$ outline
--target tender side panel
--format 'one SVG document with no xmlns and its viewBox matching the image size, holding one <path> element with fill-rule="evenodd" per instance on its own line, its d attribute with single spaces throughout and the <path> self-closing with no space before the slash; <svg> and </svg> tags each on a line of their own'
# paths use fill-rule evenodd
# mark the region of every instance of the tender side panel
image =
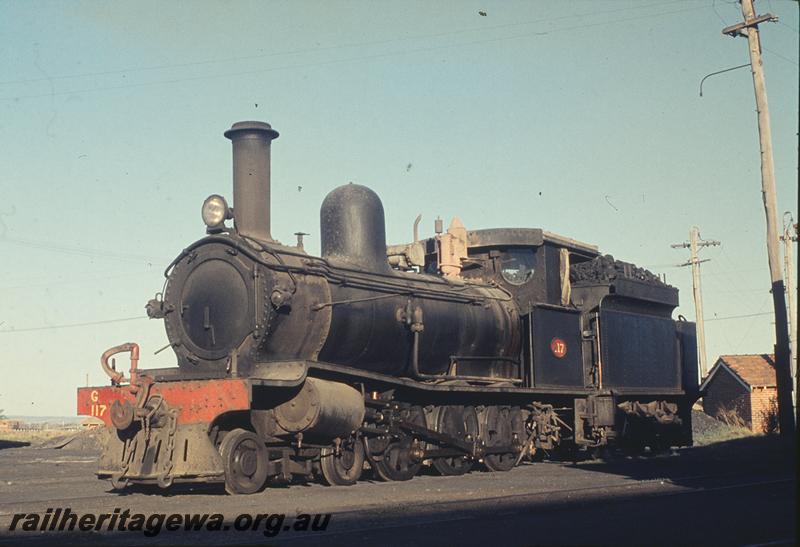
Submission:
<svg viewBox="0 0 800 547">
<path fill-rule="evenodd" d="M 225 412 L 239 410 L 246 410 L 250 408 L 250 385 L 246 379 L 213 379 L 158 383 L 153 385 L 150 392 L 151 396 L 160 394 L 171 407 L 179 409 L 177 424 L 210 423 L 219 415 Z M 79 388 L 77 392 L 77 414 L 100 418 L 107 426 L 112 427 L 110 413 L 111 405 L 116 401 L 122 403 L 126 401 L 133 405 L 136 399 L 126 386 L 122 387 L 104 386 Z"/>
<path fill-rule="evenodd" d="M 699 385 L 698 374 L 697 340 L 696 339 L 696 326 L 695 322 L 677 321 L 676 326 L 680 343 L 680 351 L 683 387 L 686 392 L 693 395 L 696 400 Z"/>
<path fill-rule="evenodd" d="M 600 308 L 600 341 L 602 361 L 602 382 L 604 388 L 661 388 L 682 389 L 680 364 L 678 358 L 678 342 L 675 323 L 672 319 Z"/>
</svg>

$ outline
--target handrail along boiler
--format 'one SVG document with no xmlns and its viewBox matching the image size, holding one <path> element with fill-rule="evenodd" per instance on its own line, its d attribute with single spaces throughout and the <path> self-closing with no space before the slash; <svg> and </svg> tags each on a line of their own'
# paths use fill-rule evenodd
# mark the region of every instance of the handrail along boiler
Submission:
<svg viewBox="0 0 800 547">
<path fill-rule="evenodd" d="M 469 231 L 455 218 L 446 231 L 437 219 L 434 237 L 418 239 L 416 221 L 412 243 L 386 246 L 383 203 L 370 188 L 350 183 L 330 191 L 320 211 L 321 257 L 305 253 L 300 235 L 295 247 L 274 240 L 270 228 L 270 148 L 278 132 L 263 122 L 237 122 L 225 134 L 233 145 L 233 209 L 219 194 L 208 197 L 201 208 L 207 235 L 183 250 L 167 268 L 165 288 L 146 307 L 149 317 L 163 320 L 178 367 L 139 370 L 139 346 L 131 342 L 107 350 L 100 359 L 112 385 L 78 389 L 78 413 L 98 417 L 106 423 L 99 475 L 121 488 L 132 482 L 167 487 L 178 481 L 223 482 L 229 493 L 253 493 L 268 483 L 318 477 L 328 484 L 354 484 L 367 466 L 381 480 L 409 480 L 426 464 L 445 475 L 463 474 L 479 463 L 493 471 L 507 471 L 535 453 L 561 447 L 651 449 L 691 443 L 691 406 L 698 396 L 694 324 L 670 318 L 678 302 L 677 290 L 647 271 L 603 255 L 593 246 L 538 229 L 490 229 Z M 113 355 L 130 351 L 131 365 L 127 380 L 109 360 Z"/>
</svg>

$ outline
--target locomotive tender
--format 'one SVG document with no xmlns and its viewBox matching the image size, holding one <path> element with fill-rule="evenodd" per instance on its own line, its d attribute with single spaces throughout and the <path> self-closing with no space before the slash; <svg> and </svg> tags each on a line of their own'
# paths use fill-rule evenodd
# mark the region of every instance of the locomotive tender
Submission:
<svg viewBox="0 0 800 547">
<path fill-rule="evenodd" d="M 492 229 L 469 231 L 455 218 L 446 231 L 438 219 L 434 237 L 419 240 L 415 223 L 412 243 L 386 246 L 383 205 L 372 189 L 351 183 L 332 190 L 320 206 L 321 258 L 305 253 L 300 233 L 296 247 L 280 244 L 270 234 L 270 147 L 278 133 L 264 122 L 239 122 L 224 134 L 233 144 L 233 209 L 218 195 L 209 196 L 201 208 L 208 235 L 184 249 L 166 270 L 165 288 L 146 307 L 149 317 L 163 319 L 178 367 L 138 370 L 139 348 L 134 342 L 111 348 L 100 359 L 112 385 L 78 389 L 78 414 L 97 416 L 106 423 L 99 474 L 119 489 L 130 483 L 169 485 L 179 481 L 224 482 L 228 493 L 253 493 L 269 482 L 318 477 L 328 484 L 345 485 L 357 482 L 366 464 L 382 480 L 409 480 L 426 464 L 445 476 L 466 473 L 478 462 L 492 471 L 507 471 L 538 451 L 615 446 L 632 450 L 692 444 L 690 409 L 698 394 L 694 323 L 672 320 L 679 292 L 649 272 L 599 253 L 596 247 L 538 229 Z M 121 352 L 130 352 L 131 366 L 127 379 L 108 359 Z"/>
</svg>

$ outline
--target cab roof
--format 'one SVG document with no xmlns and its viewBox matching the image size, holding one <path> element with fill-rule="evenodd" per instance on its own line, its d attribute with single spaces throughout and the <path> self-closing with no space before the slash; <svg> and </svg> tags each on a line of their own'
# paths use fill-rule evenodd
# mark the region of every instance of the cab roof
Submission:
<svg viewBox="0 0 800 547">
<path fill-rule="evenodd" d="M 527 247 L 540 246 L 547 243 L 566 248 L 571 251 L 596 256 L 600 254 L 597 246 L 581 242 L 577 240 L 536 228 L 495 228 L 491 229 L 468 231 L 468 247 L 477 249 L 484 248 Z"/>
</svg>

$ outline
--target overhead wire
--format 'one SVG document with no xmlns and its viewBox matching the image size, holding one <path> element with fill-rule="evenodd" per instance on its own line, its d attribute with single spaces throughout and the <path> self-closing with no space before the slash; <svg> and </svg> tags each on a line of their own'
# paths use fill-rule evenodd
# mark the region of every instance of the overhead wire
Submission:
<svg viewBox="0 0 800 547">
<path fill-rule="evenodd" d="M 146 274 L 139 272 L 134 272 L 107 274 L 102 276 L 92 275 L 94 272 L 87 274 L 76 274 L 70 279 L 55 279 L 5 286 L 0 286 L 0 291 L 14 290 L 45 287 L 45 288 L 87 284 L 88 283 L 95 284 L 100 282 L 124 278 L 137 277 L 141 277 Z"/>
<path fill-rule="evenodd" d="M 34 327 L 16 328 L 8 328 L 0 330 L 0 334 L 5 334 L 38 331 L 90 326 L 123 322 L 145 319 L 149 317 L 139 316 L 134 317 L 120 318 L 86 322 L 54 325 L 46 325 Z"/>
<path fill-rule="evenodd" d="M 771 49 L 767 48 L 762 45 L 761 49 L 770 53 L 775 56 L 792 64 L 796 66 L 800 66 L 797 61 L 795 61 Z"/>
<path fill-rule="evenodd" d="M 371 60 L 402 55 L 498 42 L 568 31 L 616 24 L 654 17 L 669 15 L 702 9 L 697 6 L 686 8 L 618 19 L 555 29 L 544 32 L 540 31 L 501 37 L 417 48 L 324 61 L 319 61 L 270 67 L 237 72 L 232 72 L 213 75 L 205 75 L 127 84 L 123 85 L 88 88 L 66 91 L 27 95 L 16 95 L 0 97 L 0 101 L 12 101 L 70 95 L 103 91 L 111 91 L 159 85 L 166 85 L 179 83 L 227 78 L 259 74 L 281 70 L 327 66 L 358 61 Z"/>
<path fill-rule="evenodd" d="M 684 0 L 673 0 L 669 2 L 659 2 L 630 7 L 620 8 L 575 14 L 495 25 L 457 29 L 450 31 L 373 41 L 357 42 L 327 46 L 273 52 L 255 55 L 239 56 L 216 59 L 209 59 L 176 63 L 170 63 L 140 67 L 133 67 L 103 71 L 79 73 L 36 78 L 0 81 L 0 85 L 7 85 L 102 76 L 197 66 L 235 62 L 268 58 L 272 57 L 329 51 L 339 49 L 373 46 L 408 41 L 442 37 L 473 32 L 478 32 L 538 24 L 566 19 L 570 19 L 596 15 L 603 15 L 626 11 L 658 7 L 670 4 L 682 3 Z"/>
<path fill-rule="evenodd" d="M 716 0 L 712 0 L 712 9 L 716 15 L 719 20 L 724 24 L 722 25 L 728 26 L 728 22 L 726 21 L 725 20 L 719 12 L 716 7 Z"/>
<path fill-rule="evenodd" d="M 761 313 L 756 313 L 739 315 L 718 317 L 708 318 L 704 319 L 705 322 L 717 321 L 734 319 L 749 318 L 761 316 L 773 315 L 773 312 L 759 312 Z"/>
<path fill-rule="evenodd" d="M 49 242 L 7 237 L 0 237 L 0 243 L 9 243 L 31 248 L 35 248 L 67 254 L 97 258 L 102 258 L 140 262 L 144 261 L 149 264 L 165 262 L 170 259 L 163 257 L 159 257 L 114 251 L 66 245 Z"/>
</svg>

